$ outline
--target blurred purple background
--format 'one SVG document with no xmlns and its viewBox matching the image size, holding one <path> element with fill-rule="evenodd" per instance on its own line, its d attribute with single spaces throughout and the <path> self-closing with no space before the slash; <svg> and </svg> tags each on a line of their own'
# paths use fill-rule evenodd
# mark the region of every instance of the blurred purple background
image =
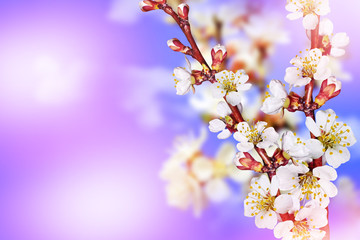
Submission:
<svg viewBox="0 0 360 240">
<path fill-rule="evenodd" d="M 190 211 L 184 212 L 167 206 L 162 182 L 157 175 L 162 163 L 168 156 L 167 150 L 171 148 L 173 136 L 191 130 L 198 132 L 200 121 L 195 111 L 189 108 L 187 97 L 176 96 L 171 75 L 172 69 L 183 64 L 183 57 L 170 51 L 165 44 L 168 39 L 182 36 L 177 27 L 166 24 L 161 12 L 141 13 L 138 9 L 138 0 L 37 0 L 2 0 L 0 4 L 0 231 L 0 240 L 117 240 L 150 239 L 250 239 L 273 239 L 272 231 L 256 229 L 253 219 L 243 217 L 242 202 L 230 201 L 207 210 L 202 219 L 194 219 Z M 359 106 L 360 98 L 358 77 L 360 73 L 358 65 L 360 36 L 358 29 L 360 3 L 356 0 L 331 1 L 332 12 L 329 16 L 335 23 L 335 31 L 345 31 L 350 35 L 351 43 L 347 49 L 349 53 L 344 62 L 345 69 L 352 74 L 353 80 L 343 84 L 342 94 L 329 104 L 345 122 L 349 123 L 360 140 Z M 286 28 L 290 31 L 291 45 L 280 46 L 274 58 L 275 64 L 272 78 L 282 79 L 289 61 L 299 50 L 303 49 L 306 41 L 300 21 L 286 21 Z M 352 149 L 352 160 L 338 169 L 338 174 L 350 176 L 359 187 L 360 152 L 356 144 Z M 344 228 L 340 223 L 347 219 L 340 209 L 334 209 L 331 216 L 335 236 L 340 236 Z M 272 1 L 273 8 L 285 19 L 284 1 Z M 208 149 L 218 144 L 213 134 L 210 139 Z M 358 218 L 351 227 L 355 232 L 360 225 Z M 203 4 L 218 4 L 217 0 Z"/>
</svg>

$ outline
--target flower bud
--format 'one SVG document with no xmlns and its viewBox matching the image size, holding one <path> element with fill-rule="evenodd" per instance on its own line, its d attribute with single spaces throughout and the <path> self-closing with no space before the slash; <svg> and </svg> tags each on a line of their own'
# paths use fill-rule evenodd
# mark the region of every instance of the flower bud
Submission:
<svg viewBox="0 0 360 240">
<path fill-rule="evenodd" d="M 172 50 L 177 52 L 181 52 L 185 54 L 188 54 L 191 50 L 190 48 L 183 45 L 178 39 L 174 38 L 167 41 L 168 46 L 172 49 Z"/>
<path fill-rule="evenodd" d="M 221 66 L 227 55 L 227 51 L 226 51 L 225 47 L 219 44 L 218 44 L 211 50 L 212 62 L 212 68 L 217 71 L 219 71 Z"/>
<path fill-rule="evenodd" d="M 256 172 L 262 172 L 263 165 L 259 162 L 254 159 L 249 153 L 243 152 L 245 153 L 238 153 L 235 158 L 236 158 L 235 161 L 236 167 L 241 170 L 252 170 Z"/>
<path fill-rule="evenodd" d="M 320 106 L 324 105 L 326 102 L 332 98 L 333 98 L 340 94 L 341 88 L 341 82 L 337 80 L 336 79 L 335 77 L 331 77 L 326 80 L 323 81 L 318 95 L 317 95 L 315 99 L 315 103 L 316 103 Z"/>
<path fill-rule="evenodd" d="M 185 20 L 188 20 L 189 8 L 189 6 L 185 3 L 183 3 L 179 5 L 178 8 L 178 13 L 179 17 Z"/>
<path fill-rule="evenodd" d="M 166 2 L 166 0 L 144 0 L 140 2 L 139 3 L 140 9 L 144 12 L 146 12 L 154 10 L 159 9 L 159 5 L 161 4 L 165 4 Z"/>
</svg>

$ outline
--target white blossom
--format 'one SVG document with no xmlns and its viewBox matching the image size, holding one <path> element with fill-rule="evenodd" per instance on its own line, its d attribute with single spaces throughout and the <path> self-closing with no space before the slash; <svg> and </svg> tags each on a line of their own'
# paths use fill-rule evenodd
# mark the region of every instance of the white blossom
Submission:
<svg viewBox="0 0 360 240">
<path fill-rule="evenodd" d="M 278 139 L 279 135 L 278 134 L 273 127 L 265 128 L 267 123 L 262 121 L 258 121 L 255 125 L 250 127 L 247 122 L 240 122 L 237 127 L 238 131 L 234 133 L 234 137 L 238 142 L 237 147 L 239 151 L 247 152 L 251 150 L 256 146 L 260 148 L 267 148 L 274 145 Z"/>
<path fill-rule="evenodd" d="M 323 38 L 322 43 L 325 44 L 330 44 L 331 47 L 330 54 L 335 57 L 339 57 L 344 55 L 346 50 L 342 49 L 347 46 L 349 43 L 349 39 L 348 35 L 344 32 L 333 34 L 333 24 L 330 19 L 325 18 L 320 22 L 319 29 L 319 34 L 324 37 Z"/>
<path fill-rule="evenodd" d="M 281 238 L 284 240 L 322 240 L 325 235 L 324 231 L 317 229 L 326 226 L 328 222 L 327 217 L 327 210 L 316 205 L 317 203 L 309 202 L 300 211 L 295 214 L 295 221 L 289 220 L 279 223 L 274 229 L 274 234 L 276 238 Z"/>
<path fill-rule="evenodd" d="M 279 180 L 279 187 L 281 191 L 289 191 L 293 195 L 298 197 L 300 201 L 305 200 L 312 200 L 317 201 L 319 205 L 323 207 L 327 207 L 329 203 L 329 198 L 336 196 L 337 192 L 337 187 L 330 181 L 334 181 L 337 177 L 336 170 L 329 166 L 320 166 L 315 168 L 311 171 L 303 164 L 299 164 L 298 166 L 292 165 L 283 166 L 277 169 L 277 176 Z"/>
<path fill-rule="evenodd" d="M 239 70 L 235 73 L 225 70 L 215 75 L 217 82 L 211 85 L 211 89 L 214 97 L 219 98 L 226 96 L 226 100 L 233 106 L 240 104 L 241 98 L 241 92 L 250 89 L 251 85 L 250 83 L 245 83 L 248 81 L 249 77 L 243 70 Z"/>
<path fill-rule="evenodd" d="M 253 178 L 250 187 L 251 191 L 246 198 L 244 202 L 244 208 L 245 216 L 250 217 L 255 216 L 255 223 L 258 228 L 264 228 L 273 229 L 277 222 L 277 213 L 286 213 L 292 208 L 293 202 L 291 196 L 286 194 L 282 195 L 276 196 L 278 192 L 278 182 L 275 176 L 270 183 L 268 176 L 266 174 L 262 174 L 259 178 Z"/>
<path fill-rule="evenodd" d="M 174 73 L 173 75 L 175 78 L 176 95 L 184 95 L 189 92 L 192 86 L 192 85 L 191 64 L 187 58 L 185 58 L 187 62 L 189 70 L 186 69 L 181 67 L 178 67 L 174 69 Z"/>
<path fill-rule="evenodd" d="M 170 206 L 177 207 L 184 210 L 188 208 L 192 205 L 193 207 L 194 215 L 198 217 L 206 205 L 206 199 L 204 194 L 201 188 L 200 182 L 193 177 L 187 174 L 182 174 L 182 175 L 171 181 L 167 184 L 166 189 L 167 201 Z"/>
<path fill-rule="evenodd" d="M 173 149 L 171 153 L 170 159 L 165 163 L 161 172 L 162 177 L 167 180 L 172 176 L 171 165 L 176 165 L 183 164 L 189 161 L 199 152 L 201 152 L 202 147 L 207 138 L 207 131 L 205 128 L 201 128 L 200 133 L 198 137 L 191 133 L 186 135 L 183 135 L 176 137 L 173 145 Z"/>
<path fill-rule="evenodd" d="M 337 122 L 336 119 L 337 117 L 335 113 L 332 109 L 329 109 L 325 111 L 318 111 L 316 114 L 316 123 L 311 117 L 307 117 L 306 121 L 306 125 L 310 132 L 315 135 L 322 145 L 322 150 L 324 154 L 323 159 L 329 164 L 335 168 L 339 167 L 343 163 L 349 161 L 350 157 L 350 151 L 346 148 L 355 144 L 356 140 L 354 135 L 350 127 L 346 124 L 342 122 Z"/>
<path fill-rule="evenodd" d="M 288 155 L 288 158 L 292 158 L 295 162 L 299 163 L 304 162 L 308 162 L 312 161 L 313 158 L 317 158 L 321 157 L 322 153 L 318 151 L 317 150 L 321 148 L 321 143 L 316 140 L 312 139 L 307 140 L 305 141 L 300 138 L 295 136 L 295 133 L 294 133 L 290 131 L 285 131 L 281 134 L 280 141 L 281 142 L 280 146 L 284 153 Z M 309 147 L 312 146 L 311 148 Z"/>
<path fill-rule="evenodd" d="M 306 85 L 310 82 L 312 78 L 320 81 L 324 80 L 331 76 L 331 70 L 329 66 L 329 56 L 322 56 L 322 53 L 320 49 L 313 49 L 308 51 L 304 57 L 297 56 L 290 61 L 293 66 L 286 69 L 285 81 L 292 86 L 298 87 Z"/>
<path fill-rule="evenodd" d="M 218 115 L 223 119 L 214 119 L 209 122 L 209 130 L 212 132 L 220 132 L 217 137 L 220 139 L 225 139 L 231 136 L 232 134 L 229 129 L 226 128 L 226 123 L 224 122 L 224 118 L 232 113 L 231 109 L 229 107 L 225 101 L 223 101 L 218 103 L 217 109 Z"/>
<path fill-rule="evenodd" d="M 323 16 L 329 13 L 330 11 L 329 5 L 329 1 L 327 0 L 289 0 L 286 6 L 286 10 L 292 12 L 287 15 L 287 19 L 294 20 L 303 17 L 303 25 L 305 29 L 311 30 L 315 29 L 318 24 L 318 15 Z"/>
<path fill-rule="evenodd" d="M 204 187 L 204 192 L 209 200 L 213 202 L 220 202 L 225 200 L 231 195 L 231 190 L 225 179 L 229 177 L 237 181 L 237 176 L 235 176 L 236 173 L 239 174 L 239 171 L 235 172 L 234 169 L 233 158 L 236 152 L 234 146 L 230 143 L 224 143 L 220 148 L 214 160 L 207 158 L 196 158 L 193 162 L 191 166 L 191 171 L 197 179 L 203 183 Z"/>
<path fill-rule="evenodd" d="M 283 108 L 288 96 L 287 92 L 284 85 L 281 81 L 277 80 L 272 80 L 269 85 L 270 92 L 271 92 L 273 96 L 269 96 L 268 94 L 260 110 L 267 114 L 276 114 L 280 112 Z"/>
</svg>

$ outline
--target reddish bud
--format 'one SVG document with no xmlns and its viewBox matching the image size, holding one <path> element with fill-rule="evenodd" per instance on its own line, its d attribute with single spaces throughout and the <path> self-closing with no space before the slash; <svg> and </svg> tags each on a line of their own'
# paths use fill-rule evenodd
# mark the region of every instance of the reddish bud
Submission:
<svg viewBox="0 0 360 240">
<path fill-rule="evenodd" d="M 263 165 L 259 162 L 254 159 L 249 153 L 243 152 L 245 153 L 238 153 L 235 158 L 235 163 L 238 169 L 243 170 L 252 170 L 256 172 L 262 172 Z"/>
<path fill-rule="evenodd" d="M 168 40 L 167 45 L 168 43 L 168 45 L 172 50 L 177 52 L 181 52 L 185 54 L 190 54 L 191 50 L 190 48 L 183 45 L 178 39 L 175 38 L 173 39 Z"/>
<path fill-rule="evenodd" d="M 159 9 L 159 5 L 161 4 L 165 4 L 166 2 L 166 0 L 144 0 L 140 2 L 139 1 L 139 6 L 142 11 L 145 12 L 151 11 L 154 10 Z"/>
<path fill-rule="evenodd" d="M 327 101 L 335 97 L 340 94 L 341 90 L 341 82 L 337 80 L 336 79 L 335 77 L 331 77 L 328 79 L 323 81 L 318 95 L 317 95 L 315 99 L 315 103 L 316 103 L 320 106 L 324 105 Z"/>
<path fill-rule="evenodd" d="M 217 71 L 219 71 L 221 66 L 227 55 L 227 51 L 226 51 L 225 47 L 219 44 L 218 44 L 211 50 L 212 62 L 212 68 Z"/>
<path fill-rule="evenodd" d="M 179 5 L 178 8 L 178 13 L 179 17 L 185 20 L 188 20 L 189 8 L 189 6 L 185 3 L 183 3 Z"/>
</svg>

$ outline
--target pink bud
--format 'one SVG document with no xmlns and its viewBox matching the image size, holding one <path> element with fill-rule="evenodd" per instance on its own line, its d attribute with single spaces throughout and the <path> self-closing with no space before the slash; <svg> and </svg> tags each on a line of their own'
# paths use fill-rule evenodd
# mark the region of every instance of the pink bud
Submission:
<svg viewBox="0 0 360 240">
<path fill-rule="evenodd" d="M 170 48 L 174 51 L 179 52 L 186 54 L 190 54 L 191 53 L 191 49 L 188 47 L 183 45 L 178 39 L 174 38 L 169 40 L 168 39 L 167 43 Z"/>
<path fill-rule="evenodd" d="M 169 40 L 168 39 L 167 43 L 170 48 L 174 51 L 180 52 L 181 50 L 185 48 L 185 47 L 178 39 L 174 38 Z"/>
<path fill-rule="evenodd" d="M 159 9 L 159 5 L 162 4 L 166 3 L 166 0 L 144 0 L 140 2 L 139 3 L 140 9 L 144 12 L 146 12 L 154 10 Z"/>
<path fill-rule="evenodd" d="M 183 3 L 179 5 L 178 8 L 178 13 L 179 17 L 185 20 L 188 20 L 189 8 L 189 6 L 185 3 Z"/>
<path fill-rule="evenodd" d="M 218 71 L 220 68 L 227 55 L 227 51 L 226 51 L 225 47 L 219 44 L 218 43 L 211 51 L 212 61 L 212 67 L 213 69 Z"/>
<path fill-rule="evenodd" d="M 315 103 L 316 103 L 320 106 L 324 105 L 326 102 L 327 101 L 335 97 L 340 94 L 341 90 L 341 82 L 337 80 L 336 79 L 335 77 L 331 77 L 328 79 L 323 81 L 318 95 L 317 95 L 315 99 Z"/>
<path fill-rule="evenodd" d="M 257 172 L 261 172 L 263 167 L 263 165 L 259 162 L 254 159 L 249 153 L 243 152 L 245 153 L 238 153 L 235 158 L 236 158 L 235 161 L 236 167 L 241 170 L 252 170 Z"/>
</svg>

